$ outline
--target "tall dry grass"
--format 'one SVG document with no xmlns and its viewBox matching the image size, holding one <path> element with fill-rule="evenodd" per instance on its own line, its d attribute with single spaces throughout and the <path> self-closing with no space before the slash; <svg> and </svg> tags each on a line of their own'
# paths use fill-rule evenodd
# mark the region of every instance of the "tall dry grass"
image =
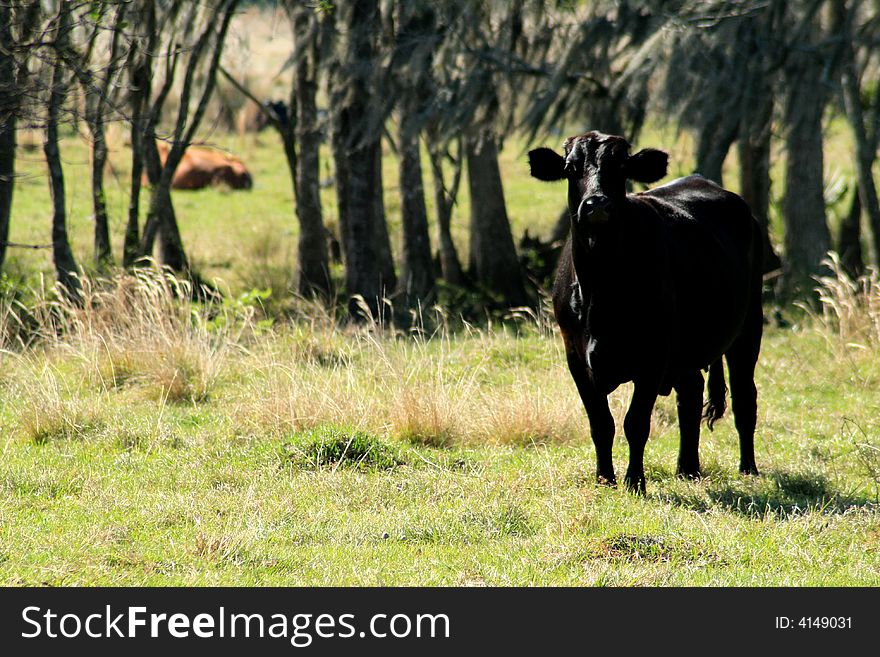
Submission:
<svg viewBox="0 0 880 657">
<path fill-rule="evenodd" d="M 374 326 L 341 328 L 324 323 L 297 330 L 296 338 L 279 340 L 263 353 L 268 359 L 250 388 L 242 391 L 236 415 L 252 423 L 254 432 L 284 435 L 326 424 L 346 426 L 423 445 L 446 446 L 457 444 L 526 444 L 567 441 L 582 435 L 582 417 L 573 388 L 568 390 L 568 374 L 563 370 L 555 342 L 539 363 L 516 362 L 517 338 L 498 332 L 467 327 L 457 334 L 441 327 L 432 333 L 416 332 L 402 337 Z M 531 344 L 541 339 L 534 326 L 529 328 Z M 502 362 L 504 356 L 513 357 L 514 363 Z"/>
<path fill-rule="evenodd" d="M 5 357 L 14 362 L 15 413 L 19 433 L 39 441 L 99 433 L 129 446 L 166 438 L 174 433 L 163 418 L 169 405 L 199 406 L 225 434 L 278 439 L 323 425 L 346 426 L 380 436 L 430 446 L 489 444 L 526 445 L 582 440 L 588 435 L 584 413 L 569 375 L 550 313 L 516 310 L 504 326 L 449 328 L 440 309 L 425 310 L 436 315 L 430 331 L 424 324 L 405 332 L 375 322 L 358 325 L 345 324 L 329 310 L 300 300 L 295 321 L 268 330 L 255 321 L 255 309 L 231 299 L 212 304 L 194 303 L 188 285 L 155 268 L 130 273 L 120 273 L 107 280 L 83 282 L 83 305 L 75 305 L 49 290 L 37 291 L 38 303 L 28 311 L 32 340 L 5 343 Z M 610 404 L 619 423 L 626 408 L 627 389 L 614 394 Z M 140 404 L 140 415 L 150 415 L 146 430 L 130 411 Z M 658 413 L 654 430 L 667 431 L 669 420 Z M 17 311 L 9 306 L 0 315 L 12 319 Z"/>
<path fill-rule="evenodd" d="M 39 398 L 42 377 L 37 375 L 47 362 L 72 363 L 84 379 L 103 392 L 137 384 L 148 397 L 169 402 L 198 402 L 206 399 L 220 376 L 223 365 L 231 351 L 242 348 L 243 337 L 253 325 L 249 317 L 238 317 L 232 322 L 224 315 L 230 311 L 221 305 L 204 305 L 193 303 L 190 285 L 167 272 L 152 268 L 143 268 L 130 273 L 118 273 L 111 278 L 98 280 L 83 279 L 82 304 L 73 303 L 63 295 L 44 288 L 36 292 L 36 302 L 22 320 L 23 308 L 7 305 L 0 314 L 0 321 L 10 329 L 0 331 L 8 340 L 2 347 L 8 357 L 15 357 L 29 364 L 34 387 L 33 398 Z M 30 328 L 27 342 L 21 339 L 20 331 L 10 330 L 23 324 Z"/>
<path fill-rule="evenodd" d="M 821 303 L 821 312 L 815 316 L 820 327 L 829 334 L 837 336 L 846 346 L 868 349 L 880 348 L 880 272 L 870 267 L 864 275 L 854 280 L 843 270 L 838 253 L 830 252 L 823 263 L 831 271 L 829 275 L 816 278 L 818 285 L 816 289 Z"/>
</svg>

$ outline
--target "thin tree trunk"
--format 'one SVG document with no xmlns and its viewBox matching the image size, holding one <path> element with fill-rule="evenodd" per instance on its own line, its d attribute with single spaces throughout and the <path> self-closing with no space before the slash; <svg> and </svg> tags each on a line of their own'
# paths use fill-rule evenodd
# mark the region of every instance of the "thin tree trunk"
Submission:
<svg viewBox="0 0 880 657">
<path fill-rule="evenodd" d="M 471 277 L 492 292 L 498 294 L 508 306 L 528 305 L 529 300 L 525 290 L 521 268 L 518 260 L 506 210 L 495 139 L 489 131 L 477 131 L 467 136 L 465 145 L 471 206 L 470 221 L 470 263 Z"/>
<path fill-rule="evenodd" d="M 435 281 L 433 266 L 422 175 L 419 136 L 416 114 L 418 108 L 414 106 L 413 99 L 409 99 L 401 109 L 400 130 L 400 172 L 401 208 L 403 235 L 403 248 L 400 287 L 405 296 L 407 305 L 413 307 L 419 302 L 426 304 L 433 299 Z"/>
<path fill-rule="evenodd" d="M 170 191 L 173 175 L 202 120 L 215 87 L 218 68 L 230 22 L 238 4 L 238 0 L 223 0 L 212 7 L 212 13 L 207 20 L 203 31 L 188 54 L 189 58 L 179 100 L 179 109 L 172 142 L 158 181 L 153 190 L 149 211 L 140 246 L 140 257 L 147 257 L 152 253 L 157 235 L 160 239 L 159 256 L 160 262 L 175 271 L 186 273 L 198 284 L 189 268 L 189 263 L 184 249 L 172 203 Z M 211 42 L 213 46 L 203 79 L 203 87 L 196 110 L 190 114 L 189 107 L 193 84 L 201 61 Z M 154 107 L 146 140 L 150 141 L 161 104 L 158 100 Z M 173 77 L 173 63 L 166 77 L 166 82 Z M 197 7 L 192 6 L 190 20 L 195 14 Z M 166 88 L 159 95 L 163 102 Z M 148 145 L 148 166 L 151 158 Z"/>
<path fill-rule="evenodd" d="M 738 124 L 735 118 L 731 116 L 719 124 L 712 124 L 704 127 L 698 134 L 696 158 L 696 171 L 704 177 L 721 185 L 723 184 L 723 164 L 732 145 L 737 136 Z"/>
<path fill-rule="evenodd" d="M 767 35 L 772 32 L 772 11 L 760 16 L 751 18 L 741 26 L 743 64 L 745 68 L 741 101 L 738 149 L 740 174 L 740 193 L 751 209 L 761 228 L 762 242 L 762 269 L 764 274 L 781 270 L 782 263 L 770 240 L 769 217 L 771 195 L 770 152 L 775 90 L 771 82 L 772 78 L 768 70 L 769 62 L 772 58 L 766 50 Z"/>
<path fill-rule="evenodd" d="M 330 130 L 331 149 L 334 166 L 334 176 L 337 205 L 337 227 L 340 238 L 340 243 L 343 259 L 347 268 L 348 258 L 348 215 L 349 181 L 348 158 L 345 146 L 345 140 L 348 128 L 344 123 L 347 119 L 343 112 L 339 112 L 334 118 Z"/>
<path fill-rule="evenodd" d="M 14 7 L 5 1 L 0 8 L 0 271 L 4 264 L 10 225 L 15 174 L 15 157 L 17 118 L 21 108 L 22 98 L 26 92 L 30 75 L 28 64 L 28 53 L 19 52 L 16 59 L 15 46 L 29 40 L 39 25 L 41 14 L 41 4 L 36 2 Z"/>
<path fill-rule="evenodd" d="M 152 256 L 159 229 L 164 220 L 163 215 L 172 204 L 170 196 L 170 180 L 168 184 L 162 185 L 163 168 L 154 138 L 147 138 L 144 142 L 144 165 L 147 172 L 147 177 L 152 187 L 146 219 L 138 251 L 138 259 L 146 258 Z"/>
<path fill-rule="evenodd" d="M 50 188 L 53 206 L 52 229 L 53 258 L 58 282 L 68 299 L 77 303 L 81 302 L 81 286 L 78 276 L 78 268 L 69 243 L 66 225 L 66 203 L 64 178 L 58 142 L 58 125 L 63 102 L 67 93 L 69 81 L 66 77 L 63 63 L 60 56 L 56 56 L 53 67 L 43 147 L 49 171 Z M 55 27 L 55 38 L 59 49 L 64 49 L 69 38 L 70 26 L 70 5 L 68 0 L 61 0 Z"/>
<path fill-rule="evenodd" d="M 132 160 L 129 203 L 123 250 L 123 267 L 133 267 L 142 256 L 140 240 L 140 200 L 143 174 L 146 169 L 151 184 L 158 182 L 158 171 L 161 167 L 155 147 L 154 125 L 158 120 L 158 108 L 153 116 L 150 101 L 152 95 L 153 67 L 159 34 L 154 1 L 142 3 L 137 20 L 139 32 L 130 47 L 128 64 L 130 89 Z M 156 159 L 153 171 L 145 166 L 149 144 Z M 166 80 L 156 102 L 162 102 L 170 89 L 170 80 Z M 175 56 L 167 62 L 166 75 L 170 77 L 177 60 Z"/>
<path fill-rule="evenodd" d="M 849 211 L 843 218 L 841 223 L 837 246 L 841 264 L 844 270 L 851 278 L 856 279 L 865 273 L 865 266 L 861 242 L 861 218 L 862 208 L 858 184 L 854 191 Z"/>
<path fill-rule="evenodd" d="M 763 273 L 777 271 L 781 266 L 781 260 L 772 245 L 769 234 L 769 214 L 771 185 L 770 168 L 770 126 L 768 122 L 761 130 L 752 130 L 750 126 L 741 137 L 738 144 L 741 188 L 740 193 L 751 209 L 761 228 L 763 247 Z M 772 115 L 772 104 L 768 102 L 770 112 Z"/>
<path fill-rule="evenodd" d="M 145 83 L 135 81 L 132 102 L 131 133 L 131 170 L 129 204 L 124 238 L 122 263 L 125 268 L 134 266 L 140 254 L 140 198 L 144 165 L 144 136 L 143 113 L 145 106 L 145 93 L 149 93 L 149 85 L 146 92 L 139 85 Z"/>
<path fill-rule="evenodd" d="M 375 232 L 374 237 L 376 243 L 375 250 L 379 261 L 380 287 L 383 297 L 390 295 L 397 288 L 397 279 L 386 217 L 384 199 L 384 186 L 382 162 L 382 144 L 381 137 L 376 140 L 373 150 L 375 162 L 373 170 L 375 195 L 373 195 L 375 220 L 374 225 Z"/>
<path fill-rule="evenodd" d="M 93 144 L 92 171 L 92 183 L 91 187 L 95 222 L 94 242 L 95 264 L 99 269 L 103 269 L 112 264 L 113 260 L 110 239 L 107 208 L 103 177 L 107 159 L 107 148 L 102 119 L 98 118 L 91 126 Z"/>
<path fill-rule="evenodd" d="M 8 242 L 13 195 L 15 174 L 16 120 L 13 114 L 9 114 L 5 118 L 0 118 L 0 270 L 2 270 Z M 4 102 L 0 98 L 0 103 Z"/>
<path fill-rule="evenodd" d="M 346 241 L 348 210 L 348 178 L 347 155 L 345 151 L 345 142 L 348 128 L 344 123 L 347 119 L 347 114 L 340 109 L 344 107 L 346 83 L 342 78 L 340 58 L 332 55 L 327 63 L 327 71 L 325 77 L 325 92 L 329 100 L 329 106 L 335 109 L 328 127 L 331 156 L 333 163 L 336 204 L 336 232 L 339 236 L 339 246 L 343 263 L 347 263 L 347 245 Z M 332 18 L 323 18 L 329 21 L 326 25 L 329 40 L 338 39 L 337 26 Z"/>
<path fill-rule="evenodd" d="M 439 251 L 441 271 L 444 280 L 449 284 L 461 286 L 466 284 L 466 279 L 451 233 L 451 218 L 460 182 L 464 156 L 459 139 L 460 146 L 458 158 L 455 163 L 455 168 L 449 189 L 446 188 L 442 164 L 443 155 L 437 150 L 429 147 L 429 152 L 433 176 L 434 194 L 437 216 Z M 433 136 L 430 141 L 435 142 Z"/>
<path fill-rule="evenodd" d="M 394 54 L 399 114 L 399 177 L 401 201 L 402 239 L 401 275 L 398 284 L 398 293 L 403 297 L 405 305 L 410 308 L 429 305 L 434 300 L 436 279 L 432 257 L 421 160 L 420 135 L 430 108 L 431 88 L 429 83 L 433 49 L 436 44 L 437 27 L 434 13 L 429 3 L 412 3 L 404 1 L 397 3 L 398 19 Z"/>
<path fill-rule="evenodd" d="M 94 240 L 95 263 L 98 269 L 103 269 L 112 264 L 113 260 L 109 230 L 108 215 L 104 185 L 104 174 L 108 153 L 104 126 L 112 81 L 118 68 L 118 50 L 125 19 L 126 6 L 124 2 L 117 5 L 113 23 L 109 57 L 99 86 L 90 72 L 83 75 L 83 91 L 86 97 L 86 116 L 92 138 L 92 195 L 95 225 Z"/>
<path fill-rule="evenodd" d="M 787 79 L 788 95 L 785 112 L 787 158 L 785 176 L 785 191 L 783 201 L 783 218 L 785 225 L 785 247 L 784 276 L 786 290 L 791 293 L 803 293 L 812 289 L 814 285 L 811 277 L 823 271 L 821 263 L 831 246 L 825 211 L 823 175 L 823 142 L 822 119 L 826 99 L 821 80 L 821 64 L 813 60 L 814 54 L 800 51 L 791 57 Z"/>
<path fill-rule="evenodd" d="M 0 271 L 4 263 L 9 233 L 15 172 L 17 90 L 14 85 L 15 77 L 15 61 L 12 51 L 13 42 L 12 29 L 12 10 L 7 4 L 0 5 Z"/>
<path fill-rule="evenodd" d="M 327 233 L 323 220 L 320 196 L 320 166 L 319 151 L 321 138 L 319 129 L 316 102 L 318 65 L 318 33 L 317 18 L 311 8 L 299 5 L 294 14 L 294 30 L 297 39 L 307 38 L 310 42 L 302 44 L 303 51 L 295 68 L 293 96 L 296 100 L 296 140 L 299 146 L 299 155 L 295 169 L 296 209 L 299 225 L 298 262 L 298 292 L 304 296 L 318 295 L 326 299 L 330 296 L 329 261 L 327 243 Z"/>
<path fill-rule="evenodd" d="M 880 204 L 872 171 L 873 164 L 876 157 L 876 145 L 869 137 L 862 109 L 859 81 L 852 41 L 851 23 L 855 9 L 847 10 L 845 0 L 837 0 L 834 4 L 835 22 L 843 24 L 843 35 L 841 73 L 841 88 L 846 116 L 854 137 L 856 156 L 857 189 L 861 206 L 867 216 L 871 230 L 872 262 L 880 264 Z"/>
<path fill-rule="evenodd" d="M 158 258 L 161 263 L 175 272 L 187 273 L 191 277 L 193 277 L 179 230 L 179 226 L 170 193 L 166 192 L 158 197 L 160 205 L 160 214 L 163 218 L 158 227 Z"/>
</svg>

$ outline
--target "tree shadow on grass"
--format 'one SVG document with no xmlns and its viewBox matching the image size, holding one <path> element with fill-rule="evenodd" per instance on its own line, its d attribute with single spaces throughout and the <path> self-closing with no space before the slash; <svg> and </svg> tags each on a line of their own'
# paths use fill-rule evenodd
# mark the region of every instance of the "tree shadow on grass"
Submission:
<svg viewBox="0 0 880 657">
<path fill-rule="evenodd" d="M 711 473 L 701 481 L 689 484 L 670 485 L 654 495 L 659 499 L 699 512 L 718 509 L 739 514 L 749 518 L 760 519 L 770 516 L 781 518 L 795 517 L 807 513 L 818 513 L 836 515 L 858 508 L 880 508 L 877 502 L 864 494 L 841 491 L 822 473 L 811 471 L 795 471 L 771 470 L 756 477 L 741 476 L 736 478 L 720 473 Z"/>
</svg>

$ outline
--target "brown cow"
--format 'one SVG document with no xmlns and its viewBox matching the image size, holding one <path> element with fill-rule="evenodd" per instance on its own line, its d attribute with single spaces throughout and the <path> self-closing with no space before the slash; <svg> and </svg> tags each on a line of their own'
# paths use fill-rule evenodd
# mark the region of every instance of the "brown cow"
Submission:
<svg viewBox="0 0 880 657">
<path fill-rule="evenodd" d="M 225 184 L 234 189 L 250 189 L 253 184 L 252 177 L 240 159 L 222 152 L 203 147 L 190 146 L 186 150 L 175 172 L 171 185 L 172 189 L 185 189 L 190 190 L 201 189 L 210 185 Z M 164 165 L 169 151 L 169 145 L 163 142 L 158 142 L 157 146 L 162 164 Z"/>
</svg>

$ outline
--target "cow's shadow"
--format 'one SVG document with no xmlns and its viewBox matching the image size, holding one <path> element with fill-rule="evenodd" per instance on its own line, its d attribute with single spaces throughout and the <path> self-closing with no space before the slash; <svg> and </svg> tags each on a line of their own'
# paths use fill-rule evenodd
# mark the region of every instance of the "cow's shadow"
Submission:
<svg viewBox="0 0 880 657">
<path fill-rule="evenodd" d="M 744 476 L 733 476 L 710 470 L 704 479 L 689 485 L 663 484 L 674 479 L 672 473 L 663 473 L 659 475 L 658 489 L 653 495 L 657 499 L 699 512 L 719 509 L 758 519 L 769 516 L 790 517 L 816 512 L 831 515 L 838 515 L 854 509 L 863 508 L 880 509 L 878 500 L 862 491 L 851 492 L 837 488 L 823 473 L 810 471 L 798 471 L 770 470 L 756 477 Z"/>
</svg>

